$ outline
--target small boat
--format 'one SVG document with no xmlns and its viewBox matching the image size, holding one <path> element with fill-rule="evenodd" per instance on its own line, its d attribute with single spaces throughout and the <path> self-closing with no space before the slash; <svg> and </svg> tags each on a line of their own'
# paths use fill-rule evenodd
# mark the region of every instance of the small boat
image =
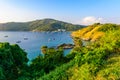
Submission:
<svg viewBox="0 0 120 80">
<path fill-rule="evenodd" d="M 51 39 L 48 39 L 48 41 L 51 41 Z"/>
<path fill-rule="evenodd" d="M 21 41 L 17 41 L 16 43 L 21 43 Z"/>
<path fill-rule="evenodd" d="M 7 35 L 3 37 L 8 37 L 8 35 Z"/>
<path fill-rule="evenodd" d="M 25 37 L 24 40 L 28 40 L 29 39 Z"/>
<path fill-rule="evenodd" d="M 55 38 L 52 39 L 55 40 Z"/>
</svg>

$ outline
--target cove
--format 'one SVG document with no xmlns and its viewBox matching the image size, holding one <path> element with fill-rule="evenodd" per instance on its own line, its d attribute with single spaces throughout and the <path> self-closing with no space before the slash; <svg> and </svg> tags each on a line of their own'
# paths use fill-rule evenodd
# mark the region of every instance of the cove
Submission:
<svg viewBox="0 0 120 80">
<path fill-rule="evenodd" d="M 41 47 L 45 45 L 49 47 L 55 47 L 59 45 L 64 43 L 68 44 L 70 44 L 68 43 L 73 44 L 73 41 L 70 35 L 72 33 L 70 32 L 24 32 L 8 31 L 1 31 L 0 34 L 0 42 L 9 42 L 11 44 L 17 44 L 28 53 L 27 56 L 29 60 L 31 60 L 35 58 L 39 55 L 42 55 L 42 53 L 40 49 Z M 71 49 L 68 49 L 64 51 L 64 55 L 65 55 L 70 52 Z"/>
</svg>

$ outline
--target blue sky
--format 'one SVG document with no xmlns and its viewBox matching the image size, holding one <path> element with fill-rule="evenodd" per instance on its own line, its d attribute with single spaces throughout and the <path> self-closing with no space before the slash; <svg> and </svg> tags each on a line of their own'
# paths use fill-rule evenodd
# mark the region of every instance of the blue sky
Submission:
<svg viewBox="0 0 120 80">
<path fill-rule="evenodd" d="M 14 22 L 19 22 L 30 21 L 38 19 L 51 18 L 64 21 L 69 22 L 76 24 L 91 24 L 96 22 L 107 23 L 111 22 L 112 23 L 120 23 L 120 0 L 0 0 L 0 23 L 7 22 L 16 21 Z"/>
</svg>

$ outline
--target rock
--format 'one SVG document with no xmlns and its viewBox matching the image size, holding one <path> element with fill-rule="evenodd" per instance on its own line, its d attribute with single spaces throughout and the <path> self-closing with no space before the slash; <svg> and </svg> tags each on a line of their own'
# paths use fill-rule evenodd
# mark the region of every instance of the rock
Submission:
<svg viewBox="0 0 120 80">
<path fill-rule="evenodd" d="M 64 43 L 62 44 L 58 46 L 57 45 L 57 49 L 60 48 L 67 49 L 71 49 L 75 46 L 72 44 L 66 44 Z"/>
</svg>

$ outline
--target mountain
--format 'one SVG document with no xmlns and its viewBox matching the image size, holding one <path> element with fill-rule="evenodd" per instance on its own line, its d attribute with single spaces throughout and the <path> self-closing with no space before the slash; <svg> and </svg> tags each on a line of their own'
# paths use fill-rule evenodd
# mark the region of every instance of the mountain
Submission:
<svg viewBox="0 0 120 80">
<path fill-rule="evenodd" d="M 72 31 L 77 30 L 84 27 L 83 25 L 74 25 L 70 23 L 65 22 L 52 19 L 45 19 L 41 20 L 37 20 L 28 22 L 12 22 L 1 24 L 0 25 L 0 30 L 3 31 L 55 31 L 59 29 L 65 29 L 67 31 Z"/>
</svg>

